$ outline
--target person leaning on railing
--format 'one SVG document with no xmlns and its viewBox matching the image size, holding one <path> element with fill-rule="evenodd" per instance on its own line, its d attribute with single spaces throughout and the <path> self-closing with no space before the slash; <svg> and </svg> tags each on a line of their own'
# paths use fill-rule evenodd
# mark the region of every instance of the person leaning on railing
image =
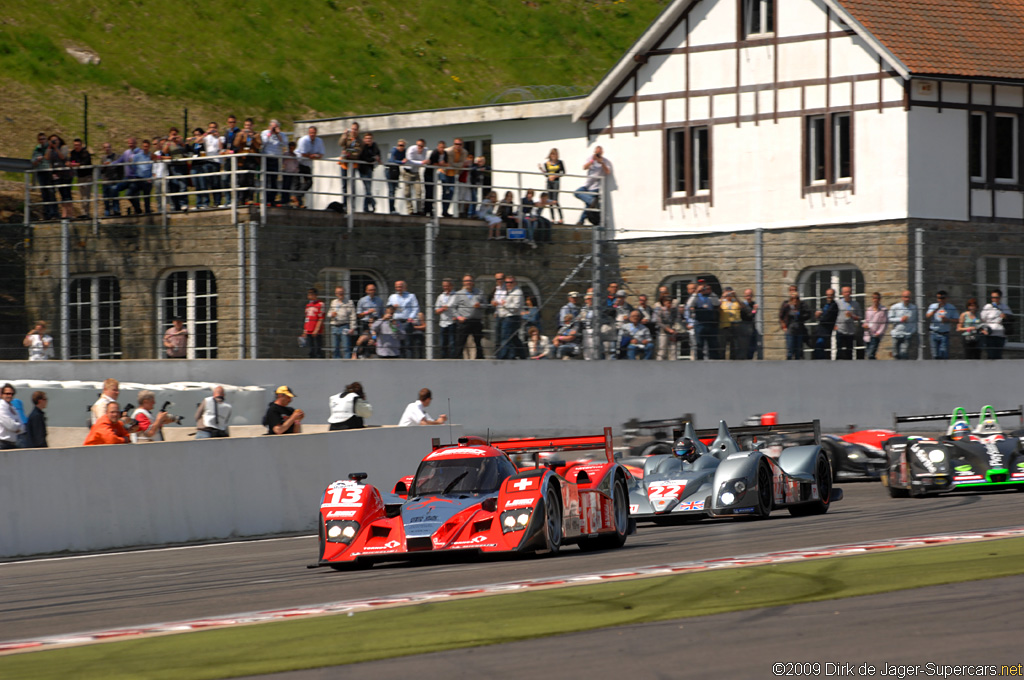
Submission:
<svg viewBox="0 0 1024 680">
<path fill-rule="evenodd" d="M 84 206 L 84 211 L 81 217 L 86 219 L 89 215 L 89 203 L 92 193 L 92 156 L 80 138 L 75 138 L 69 157 L 68 165 L 72 168 L 76 177 L 80 198 Z"/>
</svg>

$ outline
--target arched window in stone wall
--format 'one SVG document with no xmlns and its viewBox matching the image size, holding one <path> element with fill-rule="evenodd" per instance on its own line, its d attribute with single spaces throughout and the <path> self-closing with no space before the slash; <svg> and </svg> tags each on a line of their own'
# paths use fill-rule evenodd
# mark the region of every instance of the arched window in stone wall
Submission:
<svg viewBox="0 0 1024 680">
<path fill-rule="evenodd" d="M 162 343 L 163 335 L 176 317 L 181 318 L 188 330 L 187 359 L 217 358 L 218 348 L 218 299 L 216 279 L 212 271 L 203 269 L 173 271 L 166 274 L 159 288 L 160 295 L 159 344 L 161 358 L 167 356 Z"/>
<path fill-rule="evenodd" d="M 813 314 L 821 308 L 826 289 L 833 288 L 837 299 L 840 298 L 842 286 L 850 286 L 853 299 L 864 309 L 870 302 L 866 297 L 864 277 L 861 271 L 852 264 L 836 264 L 811 267 L 801 272 L 798 281 L 800 296 Z M 855 358 L 862 358 L 863 343 L 861 334 L 857 333 L 857 340 Z M 809 335 L 815 335 L 818 323 L 814 317 L 807 325 Z M 835 352 L 835 342 L 833 342 L 833 352 Z"/>
<path fill-rule="evenodd" d="M 1019 315 L 1024 314 L 1024 258 L 1017 257 L 985 256 L 978 259 L 976 295 L 979 302 L 979 309 L 989 302 L 991 290 L 998 289 L 1002 292 L 1002 302 L 1009 306 L 1012 315 L 1003 320 L 1007 343 L 1024 343 L 1024 323 L 1021 324 Z M 958 306 L 958 311 L 963 311 L 965 301 L 951 301 Z"/>
<path fill-rule="evenodd" d="M 375 284 L 377 288 L 377 295 L 386 299 L 388 291 L 385 279 L 375 271 L 363 269 L 352 269 L 340 267 L 330 267 L 319 270 L 314 285 L 318 290 L 320 298 L 328 304 L 334 299 L 334 291 L 337 286 L 342 286 L 345 290 L 346 297 L 354 302 L 365 295 L 366 285 Z M 421 295 L 416 291 L 412 291 L 419 299 Z"/>
</svg>

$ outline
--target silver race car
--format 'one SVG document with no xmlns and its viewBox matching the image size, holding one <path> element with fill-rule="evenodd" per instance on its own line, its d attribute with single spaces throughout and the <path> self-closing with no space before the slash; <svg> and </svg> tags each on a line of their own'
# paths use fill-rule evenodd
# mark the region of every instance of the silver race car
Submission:
<svg viewBox="0 0 1024 680">
<path fill-rule="evenodd" d="M 773 509 L 786 507 L 793 516 L 826 513 L 831 503 L 842 499 L 842 490 L 832 487 L 833 476 L 829 458 L 820 446 L 820 428 L 818 422 L 752 426 L 736 428 L 731 432 L 723 420 L 718 429 L 697 431 L 689 424 L 677 434 L 673 453 L 620 460 L 633 475 L 630 485 L 630 514 L 634 519 L 660 522 L 686 518 L 743 516 L 759 518 L 767 517 Z M 801 433 L 813 435 L 814 444 L 783 447 L 781 443 Z M 733 436 L 752 443 L 742 447 Z M 702 442 L 715 436 L 709 445 Z"/>
</svg>

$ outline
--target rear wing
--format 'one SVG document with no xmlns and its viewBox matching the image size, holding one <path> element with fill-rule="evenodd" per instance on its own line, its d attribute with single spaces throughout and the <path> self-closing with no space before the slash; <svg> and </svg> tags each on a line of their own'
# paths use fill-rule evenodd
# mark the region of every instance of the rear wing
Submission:
<svg viewBox="0 0 1024 680">
<path fill-rule="evenodd" d="M 968 421 L 973 418 L 980 418 L 984 416 L 1019 416 L 1022 427 L 1024 424 L 1024 406 L 1019 406 L 1015 409 L 1001 410 L 994 410 L 990 405 L 978 411 L 968 413 L 962 408 L 954 409 L 953 413 L 939 414 L 903 415 L 893 414 L 894 430 L 899 430 L 900 423 L 918 423 L 940 421 L 952 423 L 954 419 Z"/>
<path fill-rule="evenodd" d="M 577 436 L 546 438 L 532 438 L 516 439 L 494 442 L 489 445 L 501 450 L 510 455 L 562 451 L 578 451 L 604 449 L 608 463 L 614 462 L 612 442 L 612 427 L 605 427 L 602 435 Z"/>
<path fill-rule="evenodd" d="M 687 413 L 677 418 L 645 420 L 632 419 L 623 424 L 623 432 L 624 438 L 629 439 L 644 431 L 660 432 L 659 431 L 669 432 L 682 427 L 687 423 L 692 423 L 694 419 L 693 413 Z"/>
<path fill-rule="evenodd" d="M 750 436 L 756 441 L 758 437 L 763 437 L 771 435 L 778 435 L 813 434 L 815 445 L 821 445 L 821 436 L 820 421 L 816 419 L 812 421 L 789 423 L 780 423 L 768 425 L 758 425 L 734 427 L 728 428 L 728 433 L 734 437 Z M 697 437 L 701 439 L 716 438 L 719 433 L 719 428 L 695 430 Z M 674 432 L 674 438 L 678 439 L 682 434 L 682 430 Z"/>
</svg>

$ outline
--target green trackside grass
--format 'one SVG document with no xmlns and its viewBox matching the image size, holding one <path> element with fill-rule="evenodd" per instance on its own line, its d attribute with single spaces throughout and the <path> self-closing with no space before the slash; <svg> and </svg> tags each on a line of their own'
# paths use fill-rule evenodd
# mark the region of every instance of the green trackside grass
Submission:
<svg viewBox="0 0 1024 680">
<path fill-rule="evenodd" d="M 1024 538 L 994 541 L 819 560 L 793 564 L 751 567 L 503 595 L 285 622 L 109 643 L 0 657 L 0 675 L 4 680 L 66 678 L 70 668 L 78 680 L 215 679 L 319 667 L 458 648 L 485 645 L 598 628 L 840 598 L 934 585 L 1024 574 Z"/>
</svg>

